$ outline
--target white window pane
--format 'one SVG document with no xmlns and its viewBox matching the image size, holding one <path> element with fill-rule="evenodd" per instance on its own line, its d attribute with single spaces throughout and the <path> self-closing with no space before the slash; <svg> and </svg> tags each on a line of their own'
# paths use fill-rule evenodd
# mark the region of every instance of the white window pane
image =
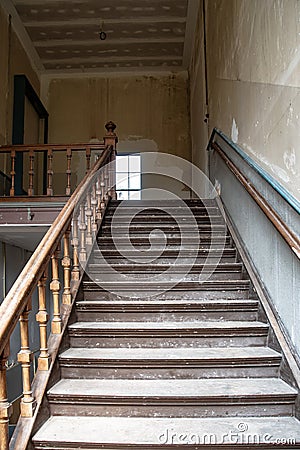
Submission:
<svg viewBox="0 0 300 450">
<path fill-rule="evenodd" d="M 128 172 L 128 156 L 118 156 L 117 154 L 116 159 L 116 172 Z"/>
<path fill-rule="evenodd" d="M 116 188 L 117 190 L 121 190 L 128 189 L 128 174 L 126 173 L 116 173 Z"/>
<path fill-rule="evenodd" d="M 118 200 L 128 200 L 128 191 L 117 191 Z"/>
<path fill-rule="evenodd" d="M 140 172 L 141 168 L 140 157 L 140 155 L 130 155 L 129 158 L 129 171 L 132 172 Z"/>
<path fill-rule="evenodd" d="M 129 191 L 129 199 L 132 200 L 140 200 L 141 198 L 141 191 Z"/>
<path fill-rule="evenodd" d="M 140 174 L 130 174 L 129 177 L 129 189 L 141 189 L 141 178 Z"/>
</svg>

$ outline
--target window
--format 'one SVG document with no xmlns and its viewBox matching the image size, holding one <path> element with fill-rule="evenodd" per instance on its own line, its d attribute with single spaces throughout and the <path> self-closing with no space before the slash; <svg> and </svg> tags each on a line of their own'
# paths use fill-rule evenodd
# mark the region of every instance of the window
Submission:
<svg viewBox="0 0 300 450">
<path fill-rule="evenodd" d="M 116 160 L 116 186 L 117 198 L 120 200 L 137 200 L 141 199 L 141 159 L 140 154 L 131 154 L 127 155 L 117 155 Z"/>
</svg>

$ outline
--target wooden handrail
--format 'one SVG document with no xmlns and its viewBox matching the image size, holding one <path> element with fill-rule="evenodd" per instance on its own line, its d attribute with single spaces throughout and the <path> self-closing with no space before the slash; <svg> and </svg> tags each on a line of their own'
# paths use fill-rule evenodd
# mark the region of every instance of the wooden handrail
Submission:
<svg viewBox="0 0 300 450">
<path fill-rule="evenodd" d="M 91 171 L 85 176 L 59 214 L 43 238 L 30 259 L 25 266 L 0 306 L 0 355 L 4 348 L 12 331 L 15 326 L 24 307 L 27 299 L 31 294 L 33 289 L 37 283 L 37 279 L 41 278 L 44 271 L 45 266 L 49 261 L 51 255 L 64 234 L 69 225 L 72 214 L 80 198 L 84 193 L 90 181 L 99 168 L 105 164 L 109 156 L 112 151 L 112 147 L 108 147 L 95 164 Z"/>
<path fill-rule="evenodd" d="M 114 187 L 105 182 L 101 191 L 97 188 L 102 181 L 103 175 L 99 169 L 103 167 L 106 173 L 108 171 L 106 164 L 113 163 L 109 170 L 114 170 L 115 152 L 115 146 L 111 143 L 117 141 L 112 139 L 92 168 L 86 175 L 67 202 L 25 266 L 0 306 L 0 450 L 8 450 L 9 446 L 8 433 L 8 424 L 11 406 L 7 398 L 6 365 L 9 354 L 9 339 L 16 327 L 18 321 L 20 322 L 21 344 L 21 349 L 18 355 L 18 360 L 22 368 L 23 394 L 20 405 L 21 417 L 33 417 L 37 402 L 31 387 L 30 378 L 30 367 L 33 355 L 29 347 L 29 333 L 28 318 L 31 307 L 31 299 L 34 289 L 38 287 L 39 305 L 39 311 L 36 318 L 40 328 L 40 354 L 38 362 L 38 371 L 48 371 L 50 367 L 51 356 L 48 351 L 47 342 L 47 330 L 48 314 L 46 309 L 45 292 L 45 286 L 50 258 L 52 268 L 50 281 L 50 288 L 53 300 L 53 316 L 51 324 L 52 335 L 61 335 L 63 328 L 63 323 L 61 315 L 60 300 L 61 282 L 59 278 L 59 270 L 60 246 L 63 241 L 63 258 L 61 262 L 63 272 L 63 287 L 62 304 L 71 305 L 72 301 L 71 277 L 74 282 L 78 282 L 80 275 L 79 263 L 80 259 L 79 249 L 78 228 L 80 229 L 80 250 L 86 254 L 86 250 L 92 242 L 92 236 L 96 236 L 97 226 L 109 199 L 107 192 L 115 199 Z M 70 236 L 72 219 L 73 219 L 72 236 L 73 252 L 70 252 Z M 82 213 L 78 224 L 77 210 L 79 205 Z M 97 203 L 95 197 L 97 191 L 99 196 Z M 81 260 L 84 267 L 85 258 Z M 93 228 L 90 224 L 97 224 Z M 72 262 L 73 255 L 73 269 L 71 269 Z"/>
<path fill-rule="evenodd" d="M 254 186 L 242 173 L 237 167 L 230 159 L 220 147 L 216 142 L 211 142 L 210 147 L 214 149 L 219 155 L 225 163 L 230 170 L 251 196 L 271 222 L 289 246 L 298 259 L 300 259 L 300 240 L 289 228 L 263 196 L 259 192 Z"/>
<path fill-rule="evenodd" d="M 116 125 L 111 121 L 105 124 L 106 134 L 103 138 L 103 142 L 96 143 L 92 142 L 88 143 L 62 144 L 40 144 L 18 145 L 10 145 L 0 146 L 0 154 L 10 155 L 10 162 L 11 168 L 10 172 L 11 180 L 10 197 L 15 197 L 15 187 L 17 183 L 17 194 L 20 194 L 20 180 L 22 186 L 23 172 L 23 168 L 19 166 L 18 161 L 20 156 L 22 163 L 24 154 L 29 154 L 28 189 L 28 196 L 34 196 L 34 187 L 36 180 L 34 169 L 35 163 L 34 163 L 36 154 L 43 153 L 44 157 L 44 166 L 43 193 L 52 196 L 55 189 L 53 189 L 53 162 L 54 154 L 59 153 L 65 153 L 65 172 L 66 178 L 65 193 L 68 197 L 71 193 L 71 166 L 72 156 L 74 152 L 85 152 L 86 168 L 87 173 L 90 169 L 92 151 L 103 151 L 109 144 L 114 146 L 117 142 L 117 137 L 114 132 Z"/>
<path fill-rule="evenodd" d="M 11 151 L 26 152 L 34 151 L 39 152 L 44 152 L 50 149 L 53 151 L 58 151 L 65 152 L 69 149 L 73 151 L 83 151 L 87 149 L 94 150 L 104 150 L 106 147 L 105 143 L 101 142 L 97 143 L 87 143 L 65 144 L 66 145 L 60 144 L 40 144 L 18 145 L 10 145 L 0 146 L 0 153 L 10 153 Z"/>
</svg>

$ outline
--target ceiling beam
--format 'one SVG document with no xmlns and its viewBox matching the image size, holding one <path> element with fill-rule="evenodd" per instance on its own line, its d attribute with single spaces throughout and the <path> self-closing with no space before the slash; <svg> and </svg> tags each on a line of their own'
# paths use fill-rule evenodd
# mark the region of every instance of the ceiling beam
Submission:
<svg viewBox="0 0 300 450">
<path fill-rule="evenodd" d="M 132 61 L 139 61 L 143 62 L 150 61 L 162 61 L 160 62 L 169 61 L 182 61 L 182 56 L 172 56 L 166 55 L 164 56 L 140 56 L 133 57 L 127 56 L 97 57 L 79 57 L 58 59 L 52 58 L 54 59 L 42 59 L 44 64 L 70 64 L 74 63 L 78 64 L 91 63 L 107 63 L 124 62 L 128 63 Z"/>
<path fill-rule="evenodd" d="M 105 42 L 100 40 L 99 38 L 82 40 L 63 39 L 41 40 L 33 42 L 35 47 L 42 48 L 47 48 L 66 46 L 89 46 L 94 45 L 105 46 L 116 45 L 120 46 L 124 45 L 126 46 L 130 44 L 159 44 L 178 43 L 182 44 L 184 41 L 184 36 L 180 37 L 168 38 L 142 38 L 127 38 L 111 39 L 107 38 Z"/>
<path fill-rule="evenodd" d="M 140 24 L 168 23 L 181 24 L 186 22 L 186 17 L 176 17 L 156 16 L 154 17 L 141 17 L 129 19 L 106 19 L 104 20 L 100 18 L 83 18 L 85 19 L 70 18 L 70 20 L 42 20 L 26 21 L 24 18 L 24 26 L 32 28 L 37 27 L 54 27 L 77 26 L 98 26 L 112 24 L 123 24 L 134 23 L 135 25 Z M 197 0 L 191 0 L 194 1 L 199 1 Z"/>
<path fill-rule="evenodd" d="M 38 74 L 44 71 L 44 67 L 38 54 L 34 47 L 32 42 L 18 14 L 11 0 L 1 0 L 1 5 L 4 10 L 7 14 L 11 16 L 12 20 L 12 25 L 15 32 L 29 59 L 32 66 Z"/>
<path fill-rule="evenodd" d="M 200 4 L 200 0 L 188 0 L 188 5 L 186 23 L 186 29 L 184 45 L 183 56 L 183 68 L 188 69 L 190 64 L 192 53 L 194 47 L 194 43 L 197 21 Z"/>
</svg>

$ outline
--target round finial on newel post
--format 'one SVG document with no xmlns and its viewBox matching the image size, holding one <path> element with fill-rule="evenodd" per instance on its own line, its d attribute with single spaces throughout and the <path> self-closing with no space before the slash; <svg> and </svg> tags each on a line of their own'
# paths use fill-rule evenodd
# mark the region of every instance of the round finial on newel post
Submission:
<svg viewBox="0 0 300 450">
<path fill-rule="evenodd" d="M 106 123 L 105 127 L 107 131 L 107 135 L 115 135 L 114 131 L 116 128 L 116 124 L 114 122 L 110 121 Z"/>
<path fill-rule="evenodd" d="M 109 145 L 113 145 L 115 149 L 116 148 L 116 144 L 118 141 L 118 139 L 116 133 L 115 134 L 116 125 L 114 122 L 110 121 L 105 124 L 106 131 L 107 129 L 107 133 L 104 137 L 104 142 L 106 146 Z"/>
</svg>

